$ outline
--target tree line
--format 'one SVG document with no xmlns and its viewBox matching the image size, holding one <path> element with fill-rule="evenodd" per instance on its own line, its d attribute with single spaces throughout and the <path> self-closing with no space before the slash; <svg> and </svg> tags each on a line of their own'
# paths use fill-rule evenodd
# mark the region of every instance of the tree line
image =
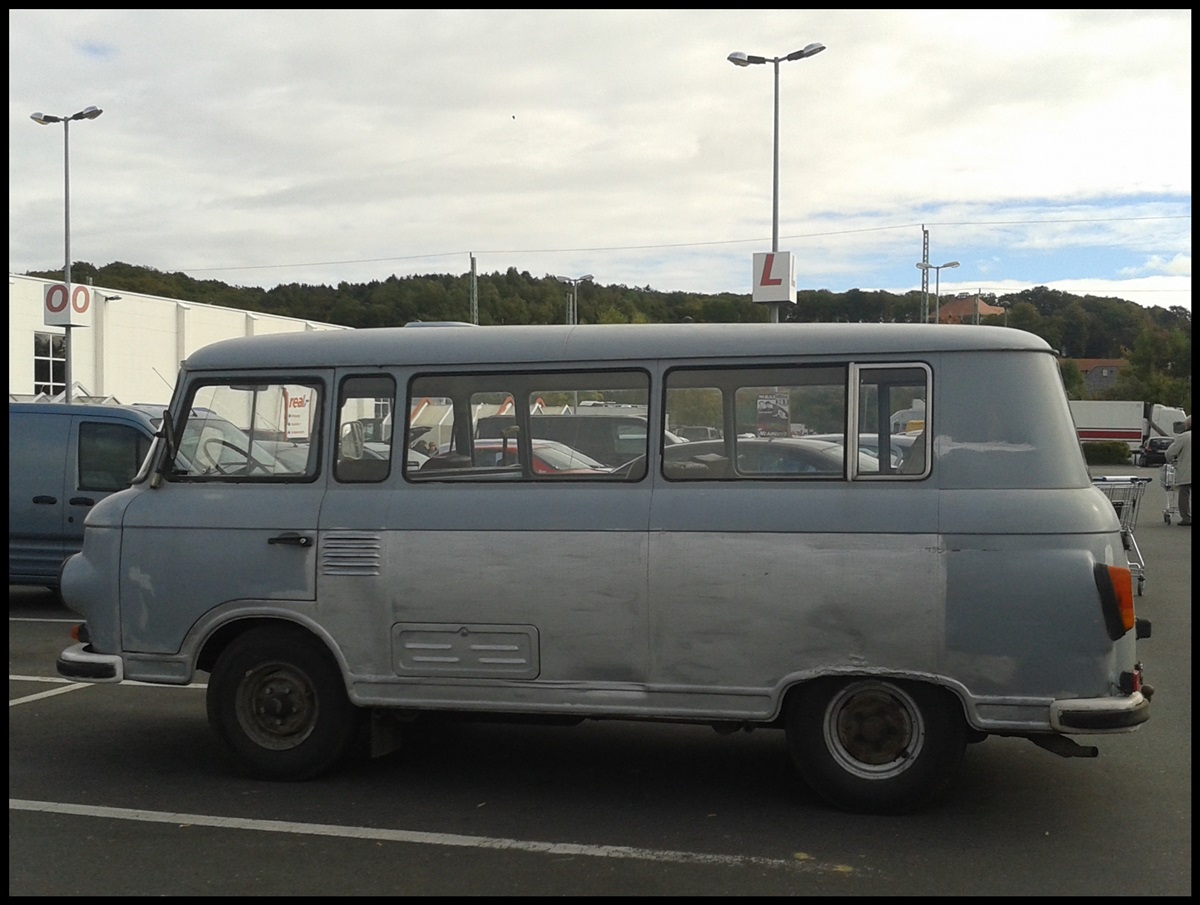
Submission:
<svg viewBox="0 0 1200 905">
<path fill-rule="evenodd" d="M 1191 311 L 1183 307 L 1147 308 L 1119 298 L 1069 294 L 1042 286 L 1011 294 L 982 297 L 985 302 L 1007 309 L 1004 315 L 981 316 L 980 323 L 1013 327 L 1038 335 L 1060 352 L 1064 382 L 1071 398 L 1087 398 L 1082 375 L 1072 359 L 1125 359 L 1117 385 L 1096 398 L 1135 399 L 1179 406 L 1191 412 Z M 335 285 L 283 284 L 272 288 L 240 287 L 119 262 L 98 267 L 82 262 L 72 264 L 72 279 L 117 290 L 362 328 L 402 325 L 414 321 L 470 321 L 471 275 L 427 274 Z M 768 307 L 751 302 L 750 294 L 665 292 L 646 286 L 604 285 L 589 281 L 578 285 L 579 323 L 741 323 L 769 321 Z M 476 275 L 478 319 L 481 324 L 564 324 L 571 287 L 548 275 L 539 277 L 511 268 L 504 272 Z M 901 294 L 855 289 L 841 292 L 799 289 L 795 306 L 782 306 L 781 322 L 919 322 L 922 296 L 918 289 Z M 50 279 L 61 277 L 60 270 L 27 274 Z"/>
</svg>

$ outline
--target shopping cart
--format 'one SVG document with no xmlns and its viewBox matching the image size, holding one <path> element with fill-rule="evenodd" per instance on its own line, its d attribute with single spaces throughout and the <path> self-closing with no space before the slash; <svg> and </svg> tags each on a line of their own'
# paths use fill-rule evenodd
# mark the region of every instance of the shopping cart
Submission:
<svg viewBox="0 0 1200 905">
<path fill-rule="evenodd" d="M 1140 503 L 1146 486 L 1152 479 L 1148 477 L 1130 476 L 1101 476 L 1093 478 L 1093 484 L 1101 490 L 1109 498 L 1120 521 L 1122 538 L 1127 554 L 1131 573 L 1136 579 L 1136 591 L 1139 596 L 1143 593 L 1145 581 L 1145 563 L 1134 535 Z"/>
<path fill-rule="evenodd" d="M 1159 476 L 1160 482 L 1166 493 L 1166 506 L 1163 511 L 1163 518 L 1165 523 L 1170 526 L 1172 515 L 1179 516 L 1177 497 L 1177 490 L 1175 478 L 1175 467 L 1171 463 L 1167 463 L 1161 467 Z"/>
</svg>

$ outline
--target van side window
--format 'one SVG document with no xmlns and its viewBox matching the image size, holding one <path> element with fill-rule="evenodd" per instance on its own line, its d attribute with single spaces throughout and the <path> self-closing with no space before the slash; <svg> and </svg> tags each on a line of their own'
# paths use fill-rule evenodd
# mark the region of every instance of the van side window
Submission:
<svg viewBox="0 0 1200 905">
<path fill-rule="evenodd" d="M 923 477 L 929 473 L 930 459 L 928 452 L 930 434 L 925 429 L 931 424 L 929 402 L 931 372 L 927 366 L 916 364 L 899 365 L 862 365 L 853 367 L 853 378 L 857 387 L 855 411 L 858 448 L 875 452 L 874 468 L 859 468 L 858 477 Z"/>
<path fill-rule="evenodd" d="M 383 481 L 390 475 L 393 446 L 392 439 L 395 384 L 393 378 L 387 375 L 352 376 L 342 382 L 339 394 L 338 446 L 335 457 L 334 476 L 337 481 L 349 483 L 366 483 Z"/>
<path fill-rule="evenodd" d="M 316 477 L 319 458 L 320 412 L 323 395 L 320 381 L 253 381 L 243 377 L 234 382 L 215 382 L 198 385 L 188 403 L 185 420 L 179 430 L 179 452 L 168 479 L 178 481 L 309 481 Z"/>
<path fill-rule="evenodd" d="M 409 480 L 635 480 L 645 475 L 648 440 L 649 375 L 642 371 L 587 372 L 532 372 L 421 376 L 412 381 L 409 396 L 409 436 L 413 438 L 404 473 Z"/>
<path fill-rule="evenodd" d="M 83 421 L 79 426 L 78 461 L 78 490 L 112 492 L 128 487 L 149 450 L 150 440 L 140 432 L 128 426 L 110 423 Z"/>
<path fill-rule="evenodd" d="M 846 420 L 846 366 L 818 366 L 814 367 L 715 369 L 673 369 L 666 377 L 666 405 L 668 423 L 710 426 L 715 437 L 663 446 L 663 474 L 670 480 L 843 478 L 846 470 L 844 446 L 829 440 L 806 440 L 808 434 L 844 431 Z"/>
</svg>

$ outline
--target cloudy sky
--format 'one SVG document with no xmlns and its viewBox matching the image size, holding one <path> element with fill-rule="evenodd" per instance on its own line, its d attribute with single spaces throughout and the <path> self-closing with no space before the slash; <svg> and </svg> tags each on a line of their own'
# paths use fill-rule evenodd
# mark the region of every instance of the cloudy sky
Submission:
<svg viewBox="0 0 1200 905">
<path fill-rule="evenodd" d="M 61 268 L 64 260 L 64 127 L 31 122 L 33 111 L 66 117 L 93 104 L 105 112 L 69 127 L 71 257 L 99 265 L 120 261 L 242 286 L 356 283 L 412 274 L 468 272 L 472 253 L 482 274 L 516 268 L 536 276 L 594 274 L 598 283 L 706 293 L 750 291 L 752 254 L 771 250 L 775 68 L 770 61 L 818 41 L 826 51 L 779 65 L 779 248 L 794 254 L 800 289 L 920 289 L 924 226 L 931 264 L 961 262 L 941 272 L 940 291 L 1005 292 L 1042 284 L 1080 294 L 1114 295 L 1147 305 L 1191 307 L 1192 13 L 1186 10 L 1044 11 L 617 10 L 597 11 L 10 10 L 10 273 Z M 767 64 L 738 68 L 726 60 L 734 50 L 768 58 Z"/>
</svg>

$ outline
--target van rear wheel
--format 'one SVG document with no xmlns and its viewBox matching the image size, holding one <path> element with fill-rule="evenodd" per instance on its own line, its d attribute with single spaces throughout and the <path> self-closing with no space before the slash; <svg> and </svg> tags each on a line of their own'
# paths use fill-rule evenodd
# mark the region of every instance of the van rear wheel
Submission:
<svg viewBox="0 0 1200 905">
<path fill-rule="evenodd" d="M 219 657 L 212 672 L 206 697 L 209 722 L 252 777 L 270 780 L 293 781 L 309 779 L 329 769 L 347 753 L 358 730 L 360 711 L 349 702 L 339 670 L 327 647 L 297 627 L 262 627 L 250 630 L 233 641 Z"/>
<path fill-rule="evenodd" d="M 800 773 L 814 792 L 838 808 L 861 813 L 899 813 L 921 806 L 949 778 L 962 759 L 966 744 L 966 723 L 954 698 L 947 692 L 936 687 L 887 679 L 862 678 L 817 680 L 797 690 L 789 705 L 786 722 L 788 748 Z"/>
</svg>

